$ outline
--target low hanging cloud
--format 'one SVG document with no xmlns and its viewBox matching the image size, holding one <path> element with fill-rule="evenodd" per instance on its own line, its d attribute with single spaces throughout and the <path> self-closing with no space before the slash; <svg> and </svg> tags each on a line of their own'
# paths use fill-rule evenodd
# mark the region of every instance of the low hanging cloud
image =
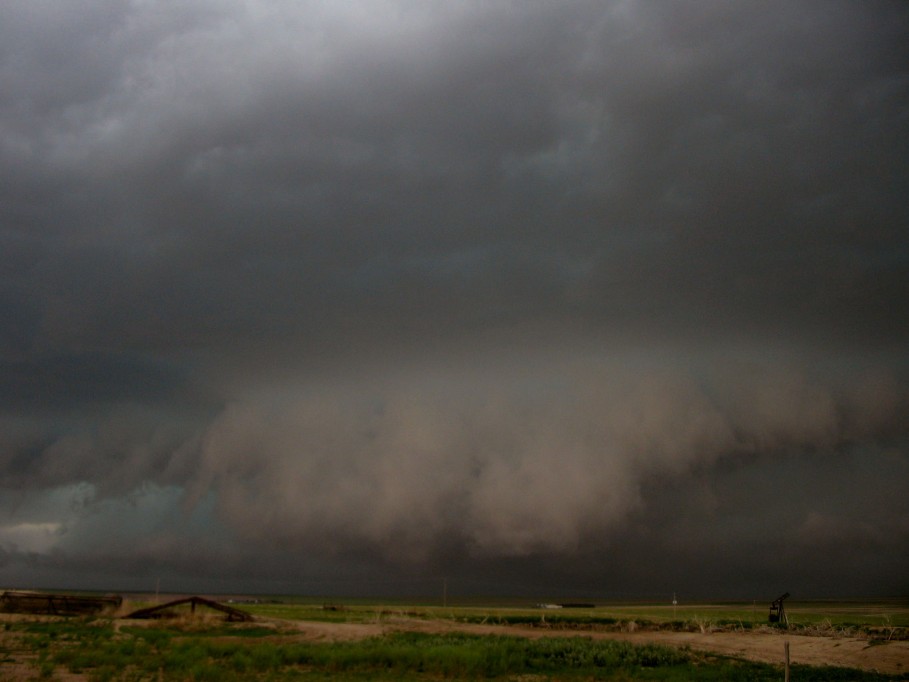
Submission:
<svg viewBox="0 0 909 682">
<path fill-rule="evenodd" d="M 548 356 L 440 370 L 438 362 L 346 381 L 306 382 L 296 375 L 237 397 L 191 435 L 161 437 L 155 447 L 145 424 L 150 415 L 121 413 L 114 424 L 79 438 L 64 436 L 47 446 L 19 478 L 31 482 L 25 490 L 5 492 L 0 537 L 7 565 L 36 565 L 49 576 L 68 569 L 94 586 L 103 577 L 92 572 L 98 564 L 147 588 L 149 573 L 180 570 L 183 581 L 202 579 L 205 563 L 217 564 L 232 586 L 286 580 L 300 561 L 317 581 L 338 571 L 438 571 L 465 571 L 509 561 L 562 559 L 597 567 L 617 550 L 625 559 L 600 566 L 626 585 L 635 581 L 621 572 L 637 565 L 644 582 L 663 580 L 638 565 L 647 557 L 676 556 L 676 570 L 696 573 L 696 563 L 714 554 L 745 558 L 773 542 L 782 524 L 793 527 L 787 551 L 800 547 L 828 559 L 847 543 L 899 564 L 909 528 L 909 511 L 897 484 L 903 472 L 909 390 L 888 371 L 845 371 L 836 382 L 830 372 L 812 373 L 789 363 L 768 364 L 692 356 L 694 370 L 682 371 L 645 353 L 648 364 L 627 356 L 568 362 Z M 890 564 L 883 564 L 867 575 L 892 589 Z M 853 466 L 848 497 L 843 497 L 838 477 Z M 54 488 L 88 473 L 93 483 Z M 814 565 L 797 554 L 796 565 Z M 97 457 L 110 453 L 101 469 Z"/>
<path fill-rule="evenodd" d="M 909 567 L 905 495 L 892 484 L 906 473 L 909 274 L 907 142 L 909 15 L 903 3 L 783 2 L 708 4 L 597 2 L 530 3 L 294 2 L 86 0 L 78 6 L 37 1 L 0 3 L 0 558 L 0 579 L 92 584 L 167 571 L 203 588 L 216 571 L 242 588 L 317 574 L 459 570 L 477 580 L 505 569 L 534 581 L 556 573 L 572 586 L 605 574 L 634 590 L 636 575 L 667 584 L 676 568 L 694 582 L 704 569 L 697 552 L 715 557 L 716 584 L 768 584 L 787 577 L 763 558 L 776 537 L 794 537 L 790 570 L 809 586 L 821 558 L 839 567 L 853 543 L 868 549 L 867 590 L 904 589 Z"/>
<path fill-rule="evenodd" d="M 190 487 L 191 497 L 214 491 L 218 516 L 246 542 L 268 542 L 321 554 L 368 546 L 389 561 L 421 561 L 445 544 L 455 543 L 473 556 L 492 557 L 574 552 L 596 535 L 613 532 L 645 505 L 640 488 L 653 477 L 676 478 L 742 459 L 782 459 L 820 452 L 836 467 L 837 450 L 863 446 L 875 447 L 906 436 L 900 417 L 908 406 L 906 389 L 874 375 L 843 386 L 831 387 L 785 370 L 741 372 L 724 377 L 726 381 L 705 386 L 689 374 L 654 369 L 644 374 L 596 364 L 569 369 L 545 369 L 520 375 L 437 377 L 393 385 L 284 394 L 280 402 L 243 401 L 230 405 L 208 428 L 200 444 L 199 475 Z"/>
</svg>

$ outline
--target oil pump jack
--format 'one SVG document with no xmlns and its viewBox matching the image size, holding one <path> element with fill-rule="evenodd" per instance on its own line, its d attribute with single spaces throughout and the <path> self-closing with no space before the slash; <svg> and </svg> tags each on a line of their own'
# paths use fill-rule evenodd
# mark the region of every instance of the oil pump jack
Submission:
<svg viewBox="0 0 909 682">
<path fill-rule="evenodd" d="M 771 603 L 769 613 L 769 623 L 781 623 L 788 627 L 789 623 L 787 614 L 786 616 L 783 602 L 791 595 L 787 592 L 779 597 Z"/>
</svg>

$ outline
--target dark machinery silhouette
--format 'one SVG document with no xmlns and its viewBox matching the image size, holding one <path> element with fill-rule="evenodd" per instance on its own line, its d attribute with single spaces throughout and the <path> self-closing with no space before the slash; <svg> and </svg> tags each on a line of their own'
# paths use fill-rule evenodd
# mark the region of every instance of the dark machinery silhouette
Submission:
<svg viewBox="0 0 909 682">
<path fill-rule="evenodd" d="M 789 622 L 785 610 L 783 602 L 791 595 L 787 592 L 779 597 L 771 603 L 769 613 L 769 623 L 778 623 L 785 624 L 788 628 Z"/>
</svg>

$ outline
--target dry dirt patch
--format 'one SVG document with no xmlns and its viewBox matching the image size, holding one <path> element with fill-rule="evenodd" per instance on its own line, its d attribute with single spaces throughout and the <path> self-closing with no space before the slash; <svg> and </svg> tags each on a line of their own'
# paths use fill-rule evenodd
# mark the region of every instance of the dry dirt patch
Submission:
<svg viewBox="0 0 909 682">
<path fill-rule="evenodd" d="M 782 663 L 784 659 L 784 642 L 790 642 L 790 659 L 792 663 L 818 666 L 825 665 L 846 667 L 891 674 L 909 672 L 909 642 L 901 641 L 877 643 L 865 639 L 799 635 L 738 632 L 697 633 L 657 631 L 636 633 L 615 633 L 614 638 L 637 643 L 650 643 L 674 646 L 688 646 L 694 649 L 741 657 L 748 660 L 770 663 Z M 605 633 L 612 638 L 614 633 Z"/>
<path fill-rule="evenodd" d="M 30 649 L 25 641 L 25 637 L 21 632 L 9 631 L 5 629 L 0 629 L 0 679 L 4 682 L 31 682 L 39 678 L 38 673 L 38 654 Z M 55 617 L 40 616 L 17 614 L 0 614 L 0 623 L 42 620 L 54 620 Z M 63 682 L 84 682 L 88 679 L 84 675 L 71 673 L 58 667 L 54 670 L 52 680 Z"/>
<path fill-rule="evenodd" d="M 909 641 L 880 642 L 861 638 L 794 635 L 781 632 L 719 632 L 705 633 L 662 631 L 613 632 L 594 632 L 587 630 L 553 629 L 500 625 L 484 625 L 402 618 L 389 618 L 374 624 L 348 623 L 296 622 L 296 627 L 303 637 L 310 640 L 333 641 L 351 640 L 399 631 L 438 634 L 457 632 L 477 634 L 521 636 L 530 638 L 580 636 L 596 639 L 621 640 L 639 644 L 657 644 L 676 647 L 689 647 L 697 650 L 739 657 L 758 662 L 781 664 L 784 659 L 784 641 L 790 641 L 790 661 L 796 664 L 841 666 L 889 674 L 909 673 Z"/>
<path fill-rule="evenodd" d="M 613 632 L 481 624 L 470 624 L 399 617 L 392 617 L 373 623 L 341 623 L 306 621 L 285 621 L 278 619 L 257 619 L 260 625 L 273 624 L 277 630 L 271 639 L 290 642 L 299 640 L 328 642 L 357 640 L 395 632 L 421 632 L 431 634 L 458 632 L 481 635 L 503 635 L 533 638 L 574 636 L 681 647 L 744 658 L 753 661 L 777 664 L 783 663 L 785 640 L 790 642 L 790 659 L 795 664 L 843 666 L 888 674 L 909 673 L 909 641 L 884 642 L 852 637 L 809 636 L 788 634 L 783 632 L 689 632 L 655 631 Z M 21 633 L 0 630 L 0 647 L 13 654 L 13 659 L 0 664 L 0 679 L 14 681 L 31 679 L 35 677 L 34 653 L 22 649 Z M 53 679 L 76 681 L 86 679 L 81 675 L 72 675 L 58 669 Z M 1 614 L 0 620 L 32 620 L 36 618 Z"/>
</svg>

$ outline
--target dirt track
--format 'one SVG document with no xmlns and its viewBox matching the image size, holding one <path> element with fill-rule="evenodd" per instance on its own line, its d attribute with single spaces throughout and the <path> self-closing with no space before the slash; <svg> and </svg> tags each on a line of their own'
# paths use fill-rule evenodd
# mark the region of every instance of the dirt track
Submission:
<svg viewBox="0 0 909 682">
<path fill-rule="evenodd" d="M 373 623 L 338 623 L 268 619 L 257 619 L 261 624 L 271 623 L 275 628 L 275 638 L 286 641 L 305 640 L 329 642 L 355 640 L 395 632 L 417 632 L 434 633 L 461 632 L 474 634 L 519 636 L 531 638 L 576 636 L 589 638 L 622 640 L 637 644 L 649 643 L 680 647 L 733 656 L 760 662 L 780 664 L 784 661 L 784 641 L 790 641 L 790 660 L 796 664 L 841 666 L 891 674 L 909 673 L 909 641 L 874 642 L 861 638 L 795 635 L 777 632 L 713 632 L 703 633 L 659 631 L 613 632 L 481 624 L 469 624 L 402 617 L 387 617 Z M 20 650 L 0 666 L 0 679 L 10 680 L 34 679 L 34 652 Z M 12 653 L 19 648 L 14 641 L 20 639 L 16 633 L 0 631 L 0 644 Z M 86 679 L 83 675 L 66 673 L 58 668 L 54 679 L 77 681 Z M 34 618 L 4 614 L 2 620 L 18 620 Z M 148 621 L 121 621 L 116 624 L 148 625 Z"/>
<path fill-rule="evenodd" d="M 617 632 L 595 632 L 579 630 L 534 628 L 510 626 L 462 624 L 445 621 L 431 621 L 401 618 L 396 618 L 368 624 L 355 624 L 312 622 L 297 622 L 298 629 L 306 639 L 333 641 L 356 639 L 398 631 L 415 631 L 431 633 L 460 632 L 479 634 L 522 636 L 530 638 L 580 636 L 598 639 L 611 639 L 628 641 L 634 643 L 649 643 L 680 647 L 687 646 L 693 649 L 740 657 L 753 661 L 782 664 L 784 660 L 784 641 L 790 641 L 790 661 L 795 664 L 842 666 L 890 674 L 909 672 L 909 641 L 873 642 L 860 638 L 793 635 L 784 633 L 738 632 L 724 632 L 702 633 L 659 631 Z"/>
</svg>

